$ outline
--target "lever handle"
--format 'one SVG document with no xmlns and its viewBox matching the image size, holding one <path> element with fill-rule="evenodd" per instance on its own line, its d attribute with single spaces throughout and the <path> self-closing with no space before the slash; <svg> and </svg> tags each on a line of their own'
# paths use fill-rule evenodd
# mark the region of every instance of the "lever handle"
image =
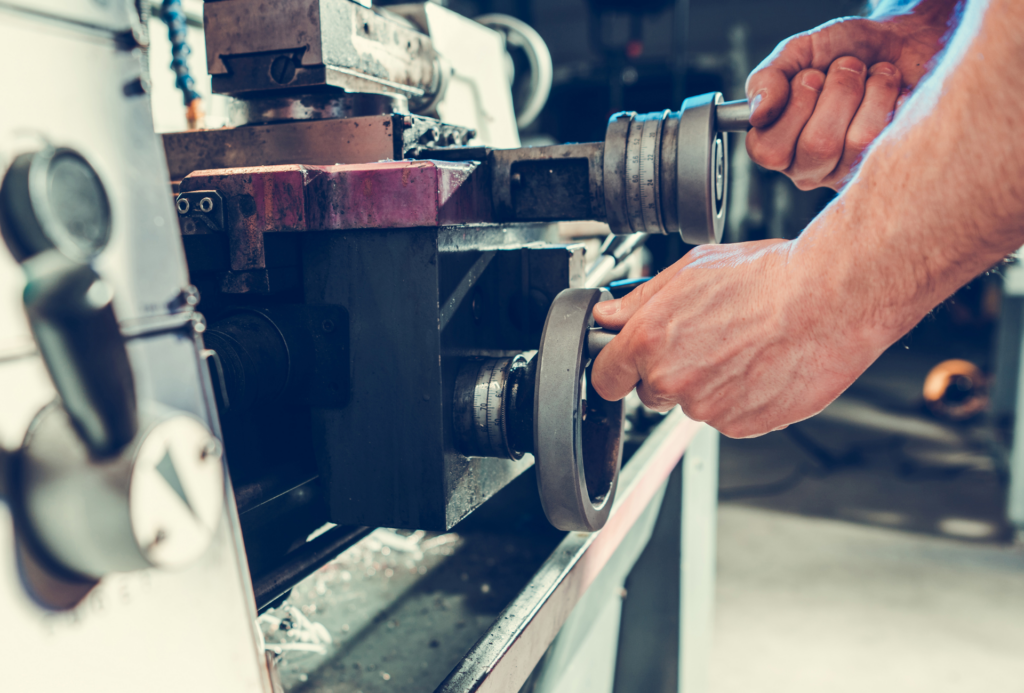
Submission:
<svg viewBox="0 0 1024 693">
<path fill-rule="evenodd" d="M 84 440 L 95 455 L 101 457 L 116 452 L 134 438 L 138 427 L 136 398 L 131 368 L 112 304 L 113 290 L 88 266 L 71 260 L 55 250 L 47 250 L 22 262 L 28 279 L 24 294 L 24 303 L 34 337 L 66 410 Z"/>
<path fill-rule="evenodd" d="M 746 99 L 722 103 L 716 106 L 716 129 L 720 132 L 744 132 L 750 129 L 750 106 Z"/>
<path fill-rule="evenodd" d="M 591 360 L 596 359 L 597 355 L 608 345 L 618 332 L 601 327 L 591 327 L 588 332 L 586 345 L 588 355 Z M 643 277 L 634 279 L 626 279 L 612 282 L 601 289 L 611 294 L 613 298 L 618 299 L 622 298 L 640 285 L 649 281 L 652 277 Z"/>
<path fill-rule="evenodd" d="M 594 327 L 589 330 L 587 338 L 587 351 L 588 355 L 591 360 L 596 359 L 598 355 L 611 341 L 619 333 L 600 327 Z"/>
</svg>

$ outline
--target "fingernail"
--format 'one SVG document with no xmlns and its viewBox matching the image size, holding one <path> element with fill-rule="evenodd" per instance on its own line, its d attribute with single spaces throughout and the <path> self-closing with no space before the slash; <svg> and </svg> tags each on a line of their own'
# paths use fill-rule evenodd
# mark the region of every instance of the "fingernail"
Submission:
<svg viewBox="0 0 1024 693">
<path fill-rule="evenodd" d="M 605 317 L 610 317 L 619 311 L 619 300 L 613 300 L 609 301 L 606 301 L 599 303 L 594 307 L 593 312 L 597 315 Z"/>
<path fill-rule="evenodd" d="M 824 84 L 824 76 L 821 72 L 815 71 L 809 71 L 802 77 L 802 85 L 817 92 L 821 92 Z"/>
<path fill-rule="evenodd" d="M 872 67 L 871 74 L 892 77 L 896 75 L 896 70 L 893 66 L 886 64 L 879 64 Z"/>
<path fill-rule="evenodd" d="M 767 90 L 759 90 L 755 95 L 749 102 L 750 108 L 750 116 L 752 119 L 756 112 L 758 107 L 763 100 Z"/>
</svg>

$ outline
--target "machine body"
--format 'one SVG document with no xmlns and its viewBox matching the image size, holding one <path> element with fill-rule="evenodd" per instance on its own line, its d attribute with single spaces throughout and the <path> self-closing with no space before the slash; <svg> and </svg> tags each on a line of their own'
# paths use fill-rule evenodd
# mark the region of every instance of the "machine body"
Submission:
<svg viewBox="0 0 1024 693">
<path fill-rule="evenodd" d="M 348 0 L 320 0 L 308 49 L 296 50 L 298 36 L 265 17 L 243 16 L 245 0 L 225 0 L 207 5 L 207 53 L 215 90 L 236 98 L 237 127 L 164 135 L 188 263 L 210 325 L 206 338 L 218 356 L 221 416 L 253 575 L 278 567 L 299 538 L 326 521 L 347 525 L 450 529 L 535 462 L 548 519 L 564 529 L 598 530 L 612 502 L 621 451 L 622 413 L 586 385 L 588 301 L 574 309 L 570 334 L 556 338 L 551 316 L 561 294 L 594 285 L 580 246 L 559 243 L 555 223 L 569 220 L 605 220 L 613 231 L 641 241 L 645 234 L 679 232 L 689 244 L 720 241 L 726 200 L 725 129 L 743 129 L 742 108 L 713 94 L 688 99 L 678 112 L 614 115 L 604 142 L 509 149 L 492 131 L 438 119 L 471 68 L 436 49 L 446 41 L 444 26 L 457 25 L 464 41 L 485 44 L 492 31 L 430 4 L 369 11 Z M 559 342 L 572 362 L 552 376 L 556 349 L 544 342 Z M 399 68 L 394 64 L 393 38 L 406 37 Z M 382 27 L 402 27 L 384 40 Z M 448 86 L 432 77 L 448 70 Z"/>
</svg>

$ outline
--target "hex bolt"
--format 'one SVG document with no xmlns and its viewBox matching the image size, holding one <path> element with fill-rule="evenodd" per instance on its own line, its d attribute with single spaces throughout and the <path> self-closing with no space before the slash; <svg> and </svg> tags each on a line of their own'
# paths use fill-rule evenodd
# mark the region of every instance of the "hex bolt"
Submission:
<svg viewBox="0 0 1024 693">
<path fill-rule="evenodd" d="M 179 197 L 176 202 L 176 206 L 179 214 L 183 215 L 188 213 L 190 208 L 190 204 L 188 199 L 184 197 Z"/>
<path fill-rule="evenodd" d="M 204 213 L 208 213 L 212 211 L 214 206 L 214 202 L 212 198 L 208 197 L 204 197 L 200 200 L 199 207 L 200 211 Z"/>
</svg>

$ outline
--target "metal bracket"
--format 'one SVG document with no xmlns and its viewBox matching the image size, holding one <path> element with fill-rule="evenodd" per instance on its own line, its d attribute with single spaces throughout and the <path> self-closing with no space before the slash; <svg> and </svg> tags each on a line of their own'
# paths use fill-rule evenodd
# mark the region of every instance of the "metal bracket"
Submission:
<svg viewBox="0 0 1024 693">
<path fill-rule="evenodd" d="M 175 201 L 175 205 L 181 221 L 182 235 L 192 235 L 224 231 L 224 202 L 220 194 L 215 190 L 198 190 L 179 193 Z"/>
</svg>

